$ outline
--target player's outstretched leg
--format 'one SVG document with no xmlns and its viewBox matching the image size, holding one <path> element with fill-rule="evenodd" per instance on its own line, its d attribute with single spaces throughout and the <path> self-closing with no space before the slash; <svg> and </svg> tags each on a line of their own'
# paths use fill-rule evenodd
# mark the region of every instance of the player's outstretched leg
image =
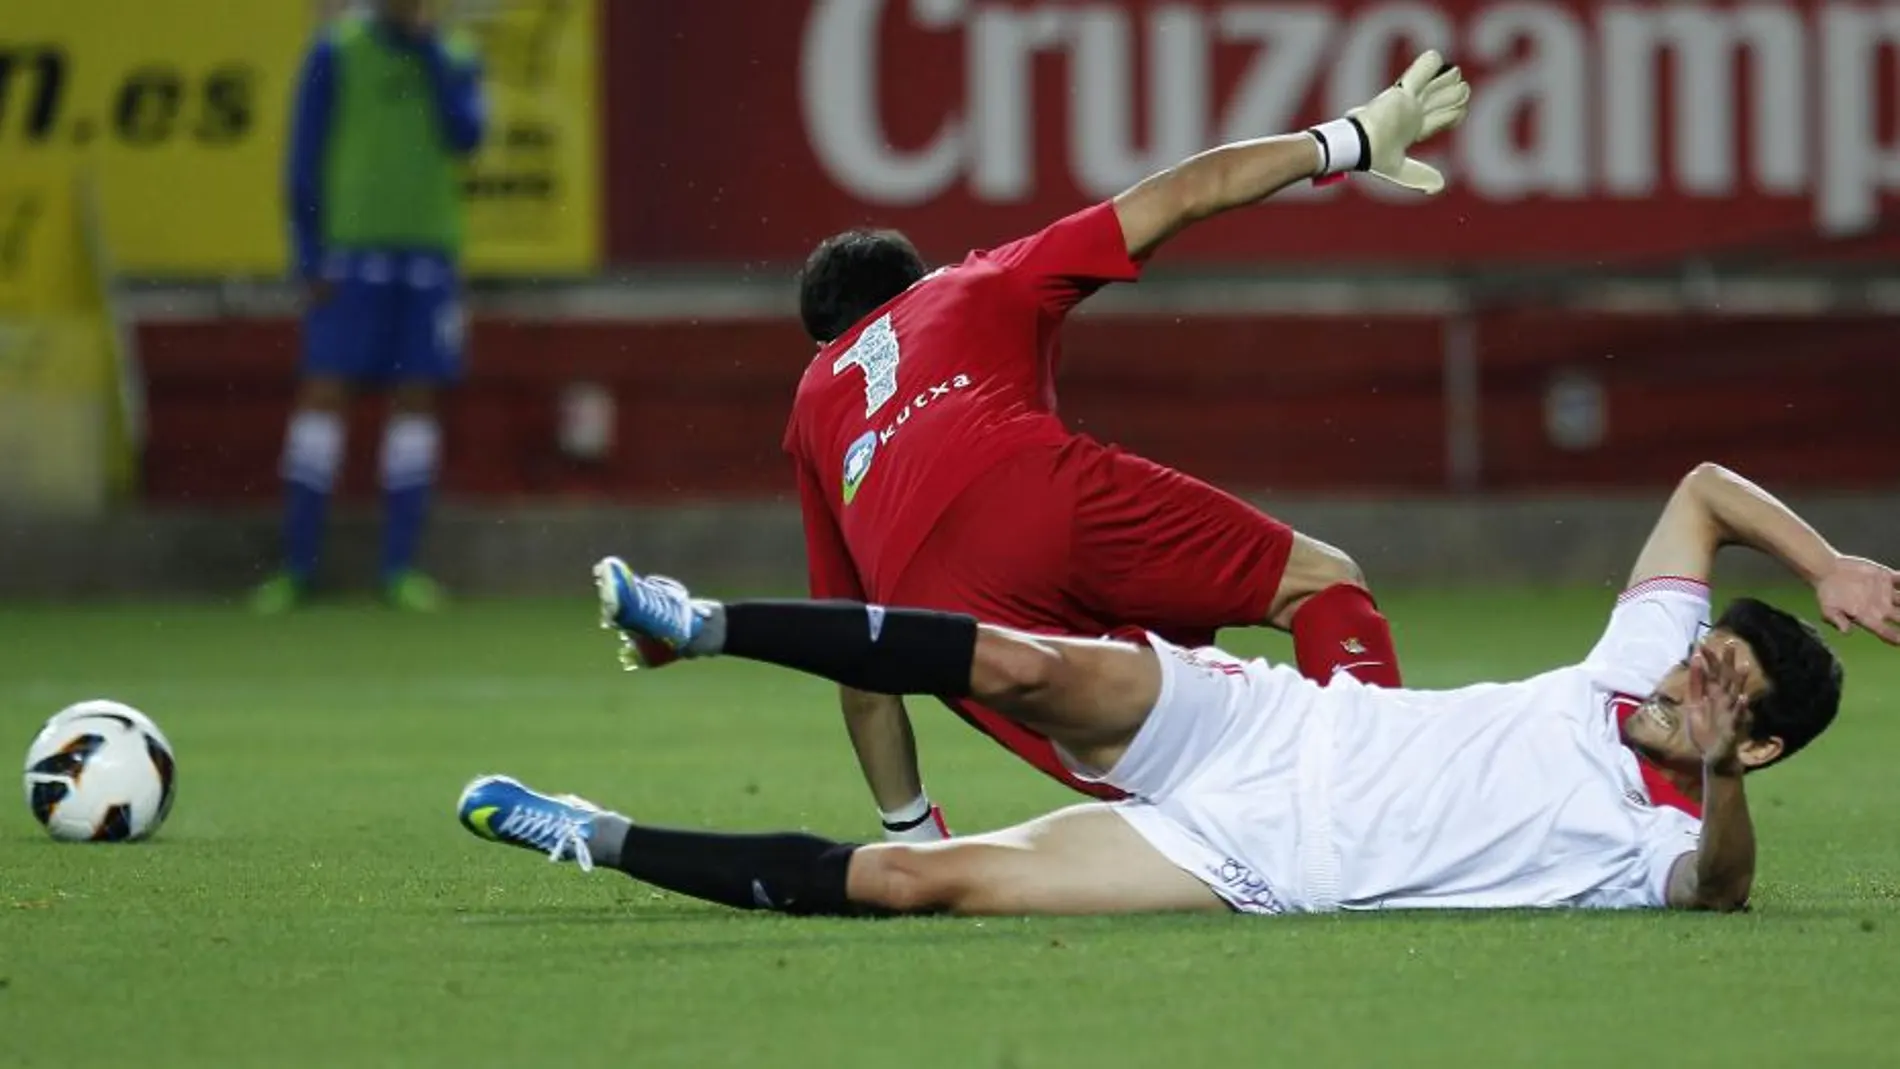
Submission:
<svg viewBox="0 0 1900 1069">
<path fill-rule="evenodd" d="M 548 853 L 552 858 L 614 869 L 659 888 L 732 908 L 811 916 L 866 917 L 945 912 L 970 915 L 1111 913 L 1219 909 L 1222 902 L 1199 880 L 1169 863 L 1122 819 L 1103 806 L 1076 807 L 999 832 L 926 846 L 880 844 L 868 847 L 803 833 L 725 834 L 649 827 L 575 799 L 542 795 L 507 777 L 482 777 L 466 787 L 458 808 L 462 823 L 479 837 Z"/>
<path fill-rule="evenodd" d="M 604 624 L 623 632 L 634 663 L 723 655 L 773 663 L 871 693 L 973 698 L 1043 734 L 1092 767 L 1107 769 L 1146 719 L 1159 696 L 1160 668 L 1152 648 L 1119 642 L 1044 638 L 986 626 L 965 615 L 837 601 L 749 600 L 726 603 L 695 599 L 675 580 L 636 574 L 617 558 L 607 558 L 594 568 Z"/>
<path fill-rule="evenodd" d="M 875 694 L 968 694 L 978 624 L 967 616 L 879 607 L 844 601 L 752 600 L 724 603 L 694 598 L 682 584 L 667 577 L 637 575 L 619 558 L 606 558 L 594 567 L 603 625 L 620 631 L 628 646 L 622 658 L 630 664 L 664 664 L 671 659 L 727 655 L 768 662 L 823 677 Z"/>
<path fill-rule="evenodd" d="M 613 868 L 663 889 L 740 909 L 765 909 L 805 915 L 862 916 L 887 912 L 872 905 L 852 902 L 846 890 L 847 870 L 856 846 L 802 834 L 727 835 L 646 827 L 574 797 L 542 794 L 506 776 L 485 776 L 468 784 L 457 806 L 462 824 L 480 838 L 547 853 L 554 861 L 573 860 L 585 871 L 598 866 Z"/>
</svg>

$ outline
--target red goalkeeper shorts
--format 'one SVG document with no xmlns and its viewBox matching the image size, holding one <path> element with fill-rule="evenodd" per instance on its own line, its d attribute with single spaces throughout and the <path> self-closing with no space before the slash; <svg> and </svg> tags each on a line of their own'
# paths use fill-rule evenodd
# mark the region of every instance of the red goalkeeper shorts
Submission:
<svg viewBox="0 0 1900 1069">
<path fill-rule="evenodd" d="M 1059 447 L 1025 450 L 977 479 L 951 503 L 892 589 L 869 592 L 883 604 L 969 613 L 984 622 L 1045 634 L 1095 636 L 1151 631 L 1189 648 L 1209 644 L 1222 627 L 1256 625 L 1266 622 L 1295 537 L 1289 527 L 1234 497 L 1192 477 L 1082 436 Z M 948 702 L 959 715 L 1038 769 L 1079 791 L 1099 797 L 1118 797 L 1113 788 L 1081 782 L 1068 771 L 1050 740 L 971 701 Z"/>
</svg>

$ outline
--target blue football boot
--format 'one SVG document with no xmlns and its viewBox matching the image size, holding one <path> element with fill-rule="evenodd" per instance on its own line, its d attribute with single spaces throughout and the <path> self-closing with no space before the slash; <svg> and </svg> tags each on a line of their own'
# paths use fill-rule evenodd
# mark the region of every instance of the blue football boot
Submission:
<svg viewBox="0 0 1900 1069">
<path fill-rule="evenodd" d="M 593 571 L 600 607 L 601 627 L 620 631 L 625 644 L 620 657 L 626 669 L 661 667 L 681 658 L 684 649 L 700 631 L 707 610 L 703 603 L 694 602 L 685 586 L 667 577 L 637 575 L 618 557 L 608 557 L 595 564 Z"/>
<path fill-rule="evenodd" d="M 594 863 L 586 841 L 592 832 L 594 818 L 602 812 L 597 806 L 573 795 L 552 796 L 539 793 L 508 776 L 490 775 L 470 781 L 457 803 L 460 822 L 479 838 L 545 852 L 552 861 L 574 860 L 584 872 L 592 869 Z"/>
</svg>

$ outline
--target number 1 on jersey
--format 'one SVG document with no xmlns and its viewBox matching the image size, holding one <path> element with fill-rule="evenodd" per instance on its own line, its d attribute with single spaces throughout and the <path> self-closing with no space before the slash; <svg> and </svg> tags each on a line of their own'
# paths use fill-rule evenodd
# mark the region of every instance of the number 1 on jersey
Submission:
<svg viewBox="0 0 1900 1069">
<path fill-rule="evenodd" d="M 864 330 L 850 348 L 834 360 L 832 367 L 834 376 L 853 366 L 860 368 L 865 378 L 866 418 L 872 416 L 896 394 L 898 369 L 900 360 L 900 347 L 890 316 L 887 312 Z"/>
</svg>

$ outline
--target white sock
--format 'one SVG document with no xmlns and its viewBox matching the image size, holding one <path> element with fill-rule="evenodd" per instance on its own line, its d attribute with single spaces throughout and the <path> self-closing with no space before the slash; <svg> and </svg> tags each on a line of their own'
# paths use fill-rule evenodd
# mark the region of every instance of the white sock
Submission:
<svg viewBox="0 0 1900 1069">
<path fill-rule="evenodd" d="M 321 492 L 328 492 L 333 486 L 342 460 L 345 441 L 345 423 L 340 415 L 328 411 L 301 410 L 294 413 L 288 425 L 280 473 L 285 480 Z"/>
<path fill-rule="evenodd" d="M 435 478 L 440 452 L 440 428 L 435 416 L 427 414 L 404 413 L 392 416 L 385 425 L 380 462 L 382 485 L 385 490 L 400 490 L 429 485 Z"/>
</svg>

